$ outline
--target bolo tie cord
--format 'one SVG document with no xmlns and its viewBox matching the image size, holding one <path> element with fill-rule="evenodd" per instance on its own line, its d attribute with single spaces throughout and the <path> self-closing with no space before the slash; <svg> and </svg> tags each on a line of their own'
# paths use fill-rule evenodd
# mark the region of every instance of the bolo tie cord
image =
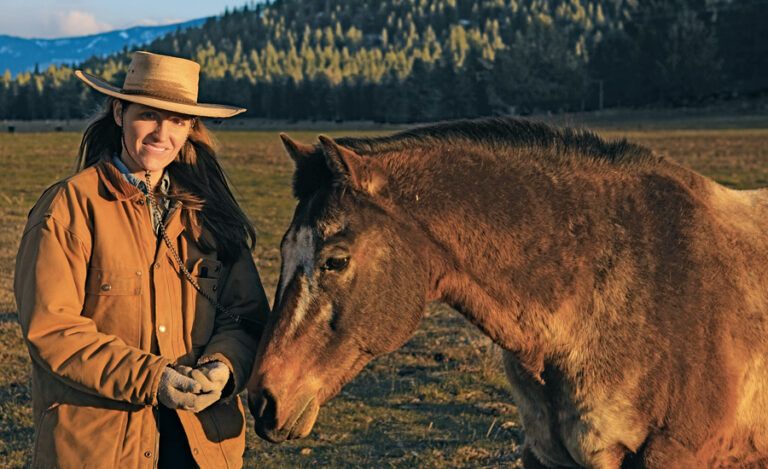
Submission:
<svg viewBox="0 0 768 469">
<path fill-rule="evenodd" d="M 189 283 L 221 313 L 230 318 L 237 324 L 244 322 L 253 322 L 254 329 L 259 326 L 255 321 L 234 313 L 230 311 L 220 304 L 214 296 L 203 290 L 186 267 L 166 232 L 164 224 L 161 218 L 158 218 L 160 221 L 158 225 L 161 236 L 168 249 L 178 266 L 180 270 Z M 149 201 L 150 211 L 153 218 L 161 213 L 154 193 L 154 189 L 151 183 L 151 171 L 145 168 L 145 178 L 146 194 Z M 131 158 L 135 160 L 130 153 L 125 141 L 124 127 L 121 124 L 121 141 L 126 152 Z M 121 111 L 121 120 L 124 124 L 124 117 L 125 107 Z"/>
</svg>

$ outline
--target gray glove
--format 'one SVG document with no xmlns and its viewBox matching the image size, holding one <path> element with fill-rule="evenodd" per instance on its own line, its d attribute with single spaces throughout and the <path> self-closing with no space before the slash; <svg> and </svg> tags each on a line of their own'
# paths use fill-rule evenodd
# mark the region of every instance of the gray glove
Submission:
<svg viewBox="0 0 768 469">
<path fill-rule="evenodd" d="M 220 398 L 222 392 L 204 392 L 202 384 L 190 376 L 191 372 L 196 371 L 188 367 L 178 366 L 177 369 L 166 367 L 160 379 L 157 396 L 159 402 L 167 407 L 171 409 L 179 409 L 191 411 L 196 413 L 201 411 L 208 407 Z"/>
<path fill-rule="evenodd" d="M 189 375 L 200 383 L 202 388 L 202 392 L 216 392 L 221 393 L 230 379 L 231 374 L 229 369 L 225 364 L 220 361 L 213 361 L 204 364 L 193 370 Z"/>
</svg>

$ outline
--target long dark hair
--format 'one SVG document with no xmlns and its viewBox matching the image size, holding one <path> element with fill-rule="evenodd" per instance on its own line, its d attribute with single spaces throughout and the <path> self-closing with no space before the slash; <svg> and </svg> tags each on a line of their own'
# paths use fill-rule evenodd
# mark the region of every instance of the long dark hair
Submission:
<svg viewBox="0 0 768 469">
<path fill-rule="evenodd" d="M 254 248 L 256 235 L 255 228 L 236 201 L 223 170 L 217 159 L 211 134 L 200 120 L 196 119 L 188 138 L 177 157 L 167 168 L 172 181 L 169 198 L 182 202 L 182 221 L 200 248 L 206 251 L 216 250 L 221 260 L 227 263 L 233 262 L 245 247 Z M 77 172 L 122 153 L 121 129 L 115 122 L 112 109 L 116 98 L 110 97 L 85 130 L 80 145 L 76 165 Z M 131 103 L 122 101 L 124 108 Z"/>
</svg>

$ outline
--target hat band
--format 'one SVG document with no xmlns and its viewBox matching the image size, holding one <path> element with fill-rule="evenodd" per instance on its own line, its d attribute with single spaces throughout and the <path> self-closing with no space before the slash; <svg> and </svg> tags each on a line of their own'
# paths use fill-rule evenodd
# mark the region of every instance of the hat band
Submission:
<svg viewBox="0 0 768 469">
<path fill-rule="evenodd" d="M 122 89 L 121 91 L 123 94 L 130 95 L 144 96 L 178 103 L 183 104 L 194 105 L 199 104 L 194 100 L 178 97 L 173 97 L 159 93 L 155 93 L 144 90 L 130 90 Z"/>
</svg>

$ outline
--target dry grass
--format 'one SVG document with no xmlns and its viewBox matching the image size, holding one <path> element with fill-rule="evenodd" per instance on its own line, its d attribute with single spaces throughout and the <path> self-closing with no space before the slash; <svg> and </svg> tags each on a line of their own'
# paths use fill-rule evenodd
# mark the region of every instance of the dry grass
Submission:
<svg viewBox="0 0 768 469">
<path fill-rule="evenodd" d="M 498 466 L 517 467 L 523 436 L 498 361 L 497 349 L 457 314 L 441 304 L 431 307 L 421 328 L 403 349 L 375 361 L 334 400 L 324 407 L 312 435 L 305 440 L 273 446 L 257 439 L 249 422 L 246 458 L 248 466 L 290 467 L 305 466 L 370 466 L 469 467 Z M 0 467 L 22 466 L 28 458 L 33 435 L 29 389 L 29 359 L 16 323 L 12 281 L 15 253 L 27 212 L 45 187 L 70 172 L 79 136 L 73 133 L 0 135 L 0 168 L 5 183 L 0 188 Z M 238 198 L 259 227 L 259 244 L 254 254 L 269 295 L 274 291 L 279 269 L 279 240 L 291 217 L 294 202 L 290 195 L 291 162 L 284 156 L 276 132 L 220 132 L 222 160 L 238 190 Z M 602 134 L 611 137 L 626 136 L 733 187 L 750 188 L 768 185 L 768 129 L 682 130 L 620 130 L 613 127 Z M 318 132 L 291 134 L 302 141 L 311 141 Z"/>
</svg>

